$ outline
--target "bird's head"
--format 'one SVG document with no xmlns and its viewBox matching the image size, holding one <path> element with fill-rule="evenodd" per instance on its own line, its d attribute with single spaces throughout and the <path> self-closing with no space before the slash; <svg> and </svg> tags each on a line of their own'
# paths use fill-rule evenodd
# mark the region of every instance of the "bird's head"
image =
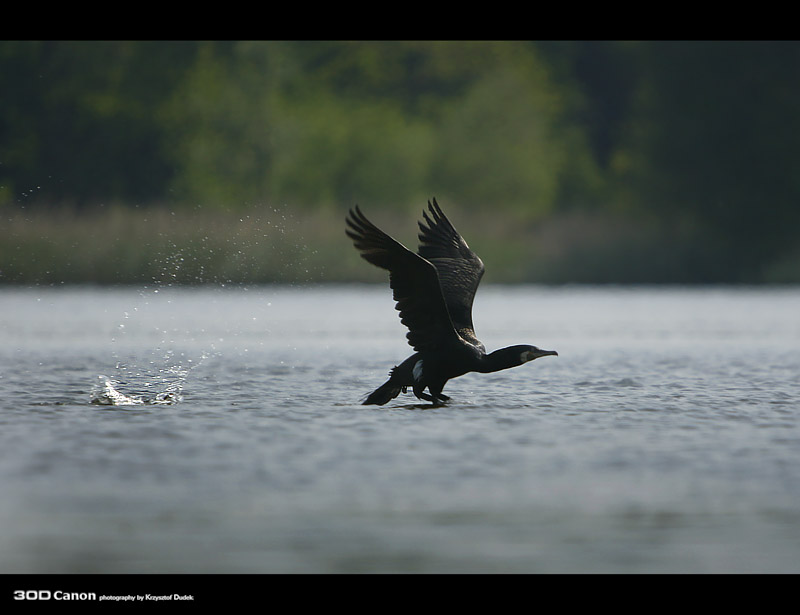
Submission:
<svg viewBox="0 0 800 615">
<path fill-rule="evenodd" d="M 544 356 L 558 356 L 557 351 L 543 350 L 535 346 L 526 345 L 520 347 L 521 352 L 520 355 L 520 363 L 524 363 Z"/>
<path fill-rule="evenodd" d="M 486 373 L 494 372 L 517 366 L 543 356 L 552 355 L 557 356 L 557 351 L 542 350 L 535 346 L 527 345 L 514 345 L 497 350 L 488 355 L 485 355 L 482 360 L 482 366 L 477 370 Z"/>
</svg>

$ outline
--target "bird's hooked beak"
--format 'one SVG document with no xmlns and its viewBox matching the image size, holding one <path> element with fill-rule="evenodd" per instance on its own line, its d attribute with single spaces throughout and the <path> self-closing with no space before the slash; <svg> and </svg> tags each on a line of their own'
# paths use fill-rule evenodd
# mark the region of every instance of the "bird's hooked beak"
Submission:
<svg viewBox="0 0 800 615">
<path fill-rule="evenodd" d="M 521 358 L 523 363 L 529 361 L 545 356 L 558 356 L 558 352 L 549 350 L 544 350 L 537 348 L 533 348 L 522 353 L 522 357 Z"/>
</svg>

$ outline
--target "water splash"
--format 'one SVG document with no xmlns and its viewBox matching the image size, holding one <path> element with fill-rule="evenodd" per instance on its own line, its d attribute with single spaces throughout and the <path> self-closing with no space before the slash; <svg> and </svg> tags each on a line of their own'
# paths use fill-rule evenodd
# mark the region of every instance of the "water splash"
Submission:
<svg viewBox="0 0 800 615">
<path fill-rule="evenodd" d="M 98 405 L 124 406 L 135 405 L 141 405 L 145 403 L 141 397 L 137 396 L 129 396 L 122 393 L 118 390 L 120 383 L 104 375 L 99 375 L 98 380 L 92 388 L 91 397 L 91 403 Z"/>
<path fill-rule="evenodd" d="M 183 387 L 191 371 L 202 363 L 208 356 L 204 351 L 197 361 L 174 349 L 175 344 L 194 341 L 192 334 L 174 325 L 181 319 L 173 303 L 176 297 L 173 289 L 185 260 L 182 252 L 176 248 L 163 258 L 163 268 L 159 275 L 154 277 L 154 287 L 144 286 L 139 292 L 139 302 L 125 310 L 112 338 L 112 353 L 116 361 L 114 376 L 98 375 L 91 391 L 90 403 L 98 405 L 125 406 L 177 404 L 183 400 Z M 142 338 L 149 340 L 155 335 L 155 342 L 149 351 L 144 351 L 144 356 L 125 352 L 124 359 L 120 360 L 121 346 L 140 345 Z"/>
<path fill-rule="evenodd" d="M 135 383 L 125 382 L 100 374 L 91 393 L 91 403 L 98 405 L 127 406 L 138 405 L 169 405 L 178 403 L 183 400 L 181 392 L 187 371 L 176 380 L 170 381 Z"/>
<path fill-rule="evenodd" d="M 208 355 L 203 354 L 200 361 L 188 361 L 194 365 L 187 368 L 180 365 L 172 365 L 152 371 L 140 371 L 125 364 L 118 363 L 116 367 L 118 374 L 115 378 L 99 374 L 91 392 L 91 403 L 97 405 L 125 406 L 144 405 L 171 405 L 179 403 L 183 400 L 182 390 L 189 375 Z"/>
</svg>

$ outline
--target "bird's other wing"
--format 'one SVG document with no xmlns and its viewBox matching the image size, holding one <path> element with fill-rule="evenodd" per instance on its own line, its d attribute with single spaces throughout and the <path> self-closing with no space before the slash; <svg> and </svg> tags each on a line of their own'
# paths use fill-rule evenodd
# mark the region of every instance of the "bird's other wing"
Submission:
<svg viewBox="0 0 800 615">
<path fill-rule="evenodd" d="M 375 266 L 388 270 L 390 283 L 402 323 L 409 329 L 407 336 L 410 345 L 417 351 L 433 349 L 446 339 L 456 335 L 443 298 L 436 268 L 428 261 L 408 249 L 371 223 L 357 206 L 348 213 L 346 232 L 363 258 Z"/>
<path fill-rule="evenodd" d="M 420 243 L 418 253 L 436 267 L 447 307 L 454 326 L 461 336 L 477 345 L 481 345 L 475 336 L 472 318 L 472 308 L 475 295 L 484 271 L 484 265 L 480 258 L 475 254 L 442 211 L 435 199 L 427 204 L 431 216 L 423 210 L 424 223 L 419 221 L 420 232 L 419 237 Z"/>
</svg>

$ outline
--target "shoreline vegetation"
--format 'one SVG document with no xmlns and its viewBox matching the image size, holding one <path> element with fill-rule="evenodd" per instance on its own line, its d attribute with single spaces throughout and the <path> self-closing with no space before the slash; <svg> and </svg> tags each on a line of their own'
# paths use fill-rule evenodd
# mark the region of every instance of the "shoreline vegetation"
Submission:
<svg viewBox="0 0 800 615">
<path fill-rule="evenodd" d="M 120 205 L 81 211 L 68 208 L 0 209 L 0 285 L 56 286 L 74 284 L 117 285 L 155 284 L 164 285 L 385 282 L 385 273 L 364 265 L 344 233 L 345 208 L 293 209 L 287 206 L 255 208 L 245 211 L 171 209 L 165 206 L 131 207 Z M 707 250 L 713 249 L 676 230 L 652 223 L 583 212 L 553 216 L 536 222 L 444 205 L 452 221 L 487 265 L 484 283 L 597 284 L 800 284 L 800 256 L 783 259 L 738 279 L 721 279 Z M 389 211 L 364 205 L 365 214 L 410 249 L 417 250 L 417 222 L 423 208 Z"/>
<path fill-rule="evenodd" d="M 800 79 L 800 41 L 68 41 L 0 41 L 0 284 L 214 284 L 305 283 L 385 280 L 383 273 L 364 266 L 344 234 L 344 215 L 357 203 L 368 217 L 411 249 L 417 248 L 417 220 L 428 199 L 435 198 L 487 266 L 486 283 L 741 284 L 800 283 Z"/>
</svg>

